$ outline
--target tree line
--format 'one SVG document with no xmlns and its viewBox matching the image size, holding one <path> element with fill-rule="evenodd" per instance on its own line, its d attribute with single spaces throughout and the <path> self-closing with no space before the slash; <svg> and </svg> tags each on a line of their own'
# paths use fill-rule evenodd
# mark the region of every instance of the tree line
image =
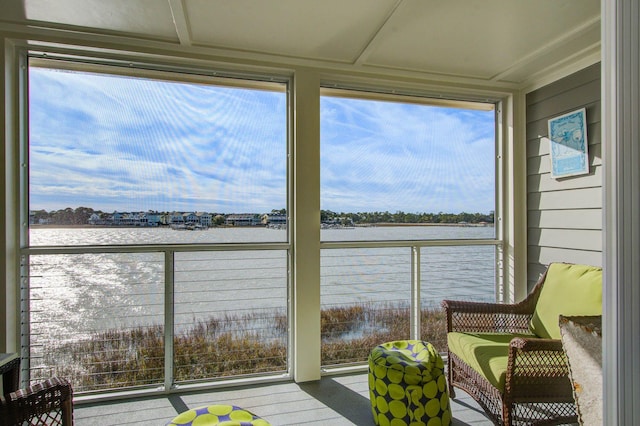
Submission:
<svg viewBox="0 0 640 426">
<path fill-rule="evenodd" d="M 486 213 L 445 213 L 441 212 L 435 213 L 408 213 L 400 211 L 393 213 L 387 211 L 381 212 L 362 212 L 354 213 L 334 212 L 330 210 L 321 210 L 321 223 L 335 223 L 343 225 L 358 225 L 382 223 L 399 224 L 446 224 L 467 223 L 471 224 L 486 223 L 490 224 L 494 223 L 494 212 Z M 32 223 L 45 223 L 67 225 L 83 225 L 88 223 L 90 218 L 94 213 L 103 216 L 104 212 L 87 207 L 74 208 L 68 207 L 64 209 L 48 211 L 41 209 L 30 212 Z M 286 214 L 286 209 L 273 209 L 271 213 Z"/>
<path fill-rule="evenodd" d="M 102 214 L 102 211 L 94 211 L 93 209 L 85 207 L 79 207 L 74 209 L 68 206 L 67 208 L 58 210 L 53 210 L 49 212 L 43 209 L 30 212 L 30 222 L 35 223 L 46 223 L 66 225 L 84 225 L 88 223 L 91 216 L 95 213 Z"/>
<path fill-rule="evenodd" d="M 345 225 L 352 224 L 356 225 L 361 224 L 389 223 L 392 224 L 446 224 L 467 223 L 474 224 L 483 223 L 494 224 L 494 211 L 487 214 L 479 213 L 445 213 L 441 212 L 435 213 L 408 213 L 400 211 L 393 213 L 387 211 L 383 212 L 338 213 L 328 210 L 321 210 L 321 222 L 326 223 L 339 223 Z"/>
</svg>

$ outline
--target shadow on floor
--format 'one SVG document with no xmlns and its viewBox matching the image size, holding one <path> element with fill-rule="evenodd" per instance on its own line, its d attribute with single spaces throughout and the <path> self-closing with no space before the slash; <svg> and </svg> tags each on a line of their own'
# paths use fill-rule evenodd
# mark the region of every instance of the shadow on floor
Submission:
<svg viewBox="0 0 640 426">
<path fill-rule="evenodd" d="M 461 390 L 456 390 L 457 397 L 450 399 L 451 409 L 453 418 L 452 418 L 451 426 L 491 425 L 494 424 L 486 415 L 484 411 L 478 406 L 476 402 L 472 400 L 468 396 L 468 400 L 460 397 Z"/>
<path fill-rule="evenodd" d="M 319 401 L 356 425 L 369 425 L 373 424 L 373 419 L 369 399 L 330 378 L 324 377 L 319 381 L 299 384 L 300 389 L 315 399 Z"/>
<path fill-rule="evenodd" d="M 167 397 L 169 398 L 168 399 L 171 404 L 176 411 L 177 414 L 187 411 L 190 409 L 187 405 L 182 399 L 179 395 L 171 395 Z"/>
<path fill-rule="evenodd" d="M 315 399 L 319 401 L 356 425 L 373 425 L 374 421 L 371 411 L 371 405 L 369 399 L 330 378 L 324 377 L 320 381 L 304 383 L 299 384 L 300 389 Z M 453 418 L 450 426 L 488 425 L 492 423 L 485 415 L 483 411 L 473 403 L 469 404 L 464 398 L 451 399 Z M 463 418 L 457 417 L 456 419 L 456 414 L 462 414 Z"/>
</svg>

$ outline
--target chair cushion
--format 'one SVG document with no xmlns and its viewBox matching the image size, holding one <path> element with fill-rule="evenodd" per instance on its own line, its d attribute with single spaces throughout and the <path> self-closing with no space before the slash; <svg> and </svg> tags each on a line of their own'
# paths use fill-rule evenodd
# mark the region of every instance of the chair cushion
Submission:
<svg viewBox="0 0 640 426">
<path fill-rule="evenodd" d="M 559 315 L 570 316 L 592 316 L 602 315 L 602 268 L 584 265 L 552 263 L 549 267 L 530 325 L 531 332 L 542 338 L 561 339 L 559 325 Z"/>
<path fill-rule="evenodd" d="M 467 333 L 451 332 L 447 334 L 449 350 L 456 355 L 469 366 L 484 377 L 484 378 L 501 392 L 504 391 L 506 372 L 508 359 L 509 343 L 515 337 L 533 337 L 527 334 L 493 333 Z"/>
</svg>

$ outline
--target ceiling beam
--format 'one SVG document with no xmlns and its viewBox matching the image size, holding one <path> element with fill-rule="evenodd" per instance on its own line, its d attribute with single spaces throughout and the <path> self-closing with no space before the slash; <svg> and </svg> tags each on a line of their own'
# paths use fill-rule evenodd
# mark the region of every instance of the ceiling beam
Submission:
<svg viewBox="0 0 640 426">
<path fill-rule="evenodd" d="M 385 33 L 384 29 L 387 24 L 396 12 L 403 2 L 403 0 L 397 0 L 394 6 L 392 7 L 364 47 L 357 56 L 353 63 L 353 64 L 358 66 L 363 65 L 370 55 L 373 49 L 376 45 L 376 41 Z"/>
<path fill-rule="evenodd" d="M 523 56 L 499 73 L 491 77 L 490 80 L 497 81 L 509 80 L 509 76 L 515 72 L 520 71 L 529 64 L 538 59 L 543 58 L 551 52 L 555 50 L 560 50 L 562 46 L 576 39 L 584 37 L 593 32 L 600 33 L 600 14 L 571 29 L 555 39 L 539 47 L 533 51 Z M 573 56 L 567 56 L 564 62 L 571 62 L 575 60 L 575 56 L 581 52 L 574 52 Z M 592 45 L 583 48 L 585 51 L 593 49 Z"/>
<path fill-rule="evenodd" d="M 183 0 L 168 0 L 171 11 L 176 32 L 181 45 L 188 46 L 192 46 L 191 37 L 189 29 L 189 25 L 188 20 L 186 16 Z"/>
</svg>

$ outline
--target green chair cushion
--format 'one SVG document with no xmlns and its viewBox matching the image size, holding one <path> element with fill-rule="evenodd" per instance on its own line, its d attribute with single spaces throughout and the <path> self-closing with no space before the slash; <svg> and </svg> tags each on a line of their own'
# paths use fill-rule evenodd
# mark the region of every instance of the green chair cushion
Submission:
<svg viewBox="0 0 640 426">
<path fill-rule="evenodd" d="M 584 265 L 552 263 L 549 267 L 530 325 L 530 331 L 537 336 L 543 338 L 560 339 L 559 318 L 560 314 L 567 316 L 602 315 L 602 268 Z"/>
<path fill-rule="evenodd" d="M 490 383 L 503 393 L 504 388 L 508 358 L 509 344 L 514 337 L 533 337 L 527 334 L 493 333 L 468 333 L 450 332 L 447 337 L 449 350 L 486 379 Z"/>
</svg>

